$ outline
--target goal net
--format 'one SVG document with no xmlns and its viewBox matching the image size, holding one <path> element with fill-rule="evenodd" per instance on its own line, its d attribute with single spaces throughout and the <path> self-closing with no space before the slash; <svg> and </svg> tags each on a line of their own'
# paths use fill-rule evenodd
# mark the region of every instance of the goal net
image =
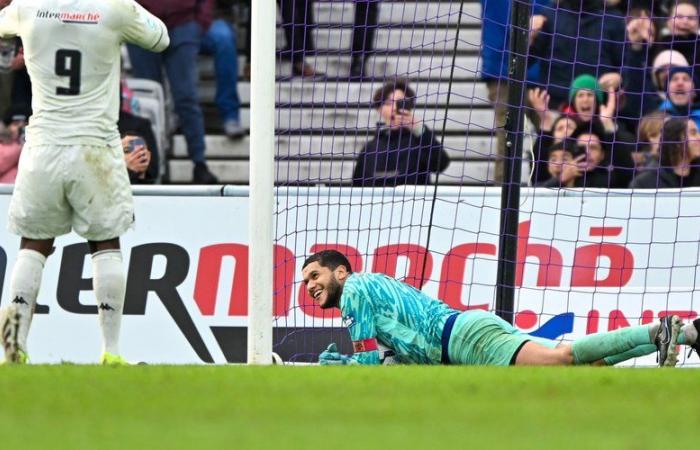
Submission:
<svg viewBox="0 0 700 450">
<path fill-rule="evenodd" d="M 494 311 L 499 262 L 514 271 L 513 323 L 527 333 L 566 342 L 585 334 L 652 322 L 667 314 L 679 314 L 684 320 L 697 318 L 700 191 L 694 189 L 693 145 L 687 133 L 670 143 L 669 118 L 693 122 L 694 85 L 683 110 L 680 91 L 694 82 L 695 44 L 698 32 L 697 13 L 687 13 L 690 3 L 648 5 L 572 0 L 523 2 L 529 16 L 529 41 L 524 52 L 508 52 L 510 29 L 517 29 L 508 1 L 333 1 L 281 0 L 278 29 L 275 189 L 274 316 L 273 350 L 289 362 L 314 362 L 329 342 L 337 342 L 344 353 L 352 353 L 338 310 L 320 310 L 307 295 L 300 276 L 304 258 L 323 249 L 338 249 L 348 256 L 354 271 L 383 272 L 414 286 L 460 310 L 479 308 Z M 498 261 L 502 184 L 521 185 L 515 261 Z M 508 98 L 513 62 L 526 65 L 527 75 L 520 98 Z M 506 113 L 515 118 L 518 108 L 525 114 L 510 137 L 503 130 Z M 522 155 L 509 156 L 505 149 L 518 133 L 523 140 Z M 523 175 L 517 179 L 503 170 L 508 156 Z M 654 355 L 630 363 L 654 365 Z M 664 189 L 676 180 L 682 188 Z M 682 364 L 699 364 L 695 356 Z"/>
</svg>

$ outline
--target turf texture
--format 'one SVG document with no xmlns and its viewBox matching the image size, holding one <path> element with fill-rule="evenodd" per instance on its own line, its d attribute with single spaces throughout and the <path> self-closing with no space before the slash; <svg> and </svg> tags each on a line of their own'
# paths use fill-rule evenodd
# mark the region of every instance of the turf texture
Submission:
<svg viewBox="0 0 700 450">
<path fill-rule="evenodd" d="M 0 449 L 354 449 L 560 449 L 677 449 L 697 447 L 700 418 L 700 371 L 678 369 L 534 368 L 418 367 L 401 366 L 365 367 L 140 366 L 120 368 L 62 365 L 0 367 Z"/>
</svg>

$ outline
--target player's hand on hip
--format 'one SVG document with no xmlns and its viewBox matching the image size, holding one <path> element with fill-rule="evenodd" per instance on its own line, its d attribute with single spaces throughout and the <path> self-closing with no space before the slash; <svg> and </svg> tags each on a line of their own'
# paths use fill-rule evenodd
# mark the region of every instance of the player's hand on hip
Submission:
<svg viewBox="0 0 700 450">
<path fill-rule="evenodd" d="M 324 352 L 319 355 L 319 361 L 320 365 L 345 365 L 349 364 L 350 357 L 339 353 L 337 347 L 335 343 L 331 343 Z"/>
</svg>

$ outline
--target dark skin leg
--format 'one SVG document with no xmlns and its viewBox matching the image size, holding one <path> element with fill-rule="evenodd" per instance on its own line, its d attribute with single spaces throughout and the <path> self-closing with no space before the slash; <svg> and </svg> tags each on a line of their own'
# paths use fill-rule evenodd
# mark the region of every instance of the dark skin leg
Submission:
<svg viewBox="0 0 700 450">
<path fill-rule="evenodd" d="M 36 251 L 47 257 L 53 253 L 54 249 L 54 238 L 38 240 L 26 238 L 22 237 L 20 245 L 20 249 L 27 249 Z M 88 241 L 88 243 L 91 254 L 105 250 L 120 250 L 120 245 L 119 238 L 115 238 L 110 240 L 100 241 Z"/>
</svg>

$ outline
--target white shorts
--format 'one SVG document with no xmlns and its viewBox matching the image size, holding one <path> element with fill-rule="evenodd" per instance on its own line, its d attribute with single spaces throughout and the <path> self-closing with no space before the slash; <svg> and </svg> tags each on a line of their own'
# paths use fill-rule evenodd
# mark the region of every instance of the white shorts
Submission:
<svg viewBox="0 0 700 450">
<path fill-rule="evenodd" d="M 8 229 L 15 234 L 32 239 L 49 239 L 68 233 L 73 229 L 77 234 L 90 241 L 103 241 L 119 237 L 133 224 L 134 218 L 132 192 L 121 147 L 69 146 L 33 146 L 26 144 L 21 154 L 13 195 L 10 204 L 8 218 Z"/>
</svg>

